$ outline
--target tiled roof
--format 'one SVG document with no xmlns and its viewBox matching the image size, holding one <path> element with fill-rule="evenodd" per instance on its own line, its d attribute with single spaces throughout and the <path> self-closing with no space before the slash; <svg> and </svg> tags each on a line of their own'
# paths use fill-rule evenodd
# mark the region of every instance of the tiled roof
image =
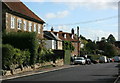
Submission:
<svg viewBox="0 0 120 83">
<path fill-rule="evenodd" d="M 78 41 L 76 36 L 75 35 L 75 34 L 64 32 L 57 32 L 53 31 L 47 31 L 50 32 L 54 33 L 57 37 L 57 34 L 59 38 L 64 41 Z M 66 35 L 66 38 L 63 36 Z M 73 34 L 73 38 L 72 40 L 72 36 Z"/>
<path fill-rule="evenodd" d="M 27 7 L 20 1 L 18 0 L 18 2 L 4 2 L 7 7 L 11 10 L 22 14 L 32 18 L 39 21 L 43 23 L 46 23 L 44 21 L 35 14 Z"/>
</svg>

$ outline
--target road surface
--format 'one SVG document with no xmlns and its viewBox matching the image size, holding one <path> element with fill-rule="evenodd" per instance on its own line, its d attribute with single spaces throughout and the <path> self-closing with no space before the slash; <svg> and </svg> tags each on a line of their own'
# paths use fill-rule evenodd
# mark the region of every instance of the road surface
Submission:
<svg viewBox="0 0 120 83">
<path fill-rule="evenodd" d="M 97 64 L 85 65 L 81 65 L 71 68 L 64 69 L 50 72 L 46 73 L 39 74 L 30 76 L 22 77 L 14 79 L 8 80 L 6 81 L 74 81 L 89 82 L 94 82 L 98 83 L 96 82 L 105 83 L 103 82 L 108 83 L 114 83 L 114 82 L 117 77 L 116 75 L 118 74 L 118 67 L 115 67 L 119 64 L 117 63 L 104 63 L 102 64 Z"/>
</svg>

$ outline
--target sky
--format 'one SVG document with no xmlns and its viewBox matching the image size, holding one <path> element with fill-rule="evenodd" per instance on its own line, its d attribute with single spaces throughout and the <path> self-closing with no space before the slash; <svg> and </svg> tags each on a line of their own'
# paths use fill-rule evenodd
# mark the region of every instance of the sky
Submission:
<svg viewBox="0 0 120 83">
<path fill-rule="evenodd" d="M 76 34 L 77 32 L 76 30 L 78 25 L 80 28 L 80 34 L 84 36 L 88 39 L 95 40 L 97 40 L 99 36 L 99 40 L 103 37 L 107 38 L 110 34 L 113 34 L 117 41 L 118 39 L 118 4 L 118 0 L 89 0 L 89 2 L 87 2 L 87 0 L 51 0 L 33 0 L 35 1 L 29 0 L 21 0 L 23 3 L 37 15 L 41 18 L 46 22 L 44 29 L 45 30 L 50 30 L 52 26 L 54 29 L 54 31 L 59 31 L 61 30 L 65 32 L 71 32 L 71 29 L 74 28 Z"/>
</svg>

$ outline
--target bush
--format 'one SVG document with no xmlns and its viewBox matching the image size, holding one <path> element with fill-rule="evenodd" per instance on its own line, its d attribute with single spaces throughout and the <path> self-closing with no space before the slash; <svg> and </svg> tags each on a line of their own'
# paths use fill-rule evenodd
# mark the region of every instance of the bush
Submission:
<svg viewBox="0 0 120 83">
<path fill-rule="evenodd" d="M 14 62 L 14 57 L 15 51 L 13 47 L 11 45 L 7 44 L 5 45 L 3 45 L 2 48 L 2 68 L 5 69 L 11 69 L 11 67 L 10 67 Z"/>
<path fill-rule="evenodd" d="M 21 49 L 19 50 L 23 50 L 28 49 L 29 50 L 31 54 L 30 59 L 30 64 L 34 64 L 36 60 L 36 57 L 38 48 L 39 44 L 38 46 L 38 41 L 36 37 L 36 33 L 32 32 L 31 33 L 27 32 L 29 33 L 25 32 L 16 32 L 18 33 L 14 32 L 9 32 L 11 33 L 4 33 L 2 37 L 3 41 L 3 44 L 9 44 L 15 47 L 16 48 Z"/>
<path fill-rule="evenodd" d="M 6 69 L 15 69 L 16 68 L 15 65 L 17 65 L 21 66 L 26 63 L 26 65 L 29 61 L 30 53 L 28 50 L 22 51 L 19 49 L 15 48 L 8 44 L 2 46 L 2 52 L 3 50 L 2 55 L 2 65 L 3 67 L 1 68 Z"/>
</svg>

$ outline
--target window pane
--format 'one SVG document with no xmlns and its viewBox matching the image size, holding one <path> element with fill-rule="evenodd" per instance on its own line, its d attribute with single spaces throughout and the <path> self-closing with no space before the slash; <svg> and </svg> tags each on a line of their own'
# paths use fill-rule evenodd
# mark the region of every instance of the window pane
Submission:
<svg viewBox="0 0 120 83">
<path fill-rule="evenodd" d="M 32 23 L 30 21 L 29 23 L 29 31 L 31 32 L 32 27 Z"/>
<path fill-rule="evenodd" d="M 26 21 L 24 19 L 24 29 L 26 32 Z"/>
<path fill-rule="evenodd" d="M 40 23 L 38 26 L 38 32 L 40 35 Z"/>
<path fill-rule="evenodd" d="M 34 32 L 36 32 L 36 24 L 34 24 Z"/>
<path fill-rule="evenodd" d="M 21 25 L 22 23 L 21 19 L 18 19 L 18 29 L 21 29 Z"/>
<path fill-rule="evenodd" d="M 11 16 L 11 28 L 14 29 L 14 25 L 15 17 Z"/>
</svg>

